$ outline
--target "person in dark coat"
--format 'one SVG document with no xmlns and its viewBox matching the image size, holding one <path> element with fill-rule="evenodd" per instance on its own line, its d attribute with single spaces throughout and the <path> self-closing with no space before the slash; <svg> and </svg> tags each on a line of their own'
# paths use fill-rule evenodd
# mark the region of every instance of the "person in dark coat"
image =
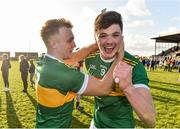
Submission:
<svg viewBox="0 0 180 129">
<path fill-rule="evenodd" d="M 30 79 L 31 85 L 32 87 L 35 83 L 33 80 L 33 79 L 35 72 L 35 66 L 32 59 L 30 61 L 30 69 L 29 67 Z"/>
<path fill-rule="evenodd" d="M 29 65 L 27 60 L 26 59 L 24 55 L 22 55 L 19 57 L 20 61 L 20 68 L 21 76 L 23 83 L 24 90 L 23 88 L 22 92 L 27 92 L 28 82 L 27 83 L 28 73 Z"/>
<path fill-rule="evenodd" d="M 8 81 L 9 74 L 9 70 L 11 67 L 10 60 L 9 62 L 8 55 L 7 54 L 3 54 L 2 59 L 2 64 L 1 68 L 2 74 L 3 79 L 5 88 L 4 91 L 9 91 L 9 79 Z"/>
</svg>

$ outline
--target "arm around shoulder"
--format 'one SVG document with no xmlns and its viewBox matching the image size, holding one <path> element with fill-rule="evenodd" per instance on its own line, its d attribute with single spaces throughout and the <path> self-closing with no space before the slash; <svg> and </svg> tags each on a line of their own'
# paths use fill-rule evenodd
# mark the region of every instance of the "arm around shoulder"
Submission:
<svg viewBox="0 0 180 129">
<path fill-rule="evenodd" d="M 98 48 L 97 43 L 92 43 L 94 44 L 91 44 L 82 48 L 75 52 L 73 52 L 72 57 L 69 59 L 65 60 L 65 63 L 72 65 L 73 65 L 78 62 L 84 59 L 85 58 L 91 53 L 98 50 Z"/>
</svg>

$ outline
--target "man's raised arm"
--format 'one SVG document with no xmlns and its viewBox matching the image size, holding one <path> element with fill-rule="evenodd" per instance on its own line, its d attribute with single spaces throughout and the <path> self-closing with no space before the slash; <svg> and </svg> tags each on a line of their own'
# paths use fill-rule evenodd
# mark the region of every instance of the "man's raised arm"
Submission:
<svg viewBox="0 0 180 129">
<path fill-rule="evenodd" d="M 74 51 L 71 58 L 64 61 L 66 63 L 70 65 L 73 65 L 78 62 L 82 60 L 87 57 L 90 53 L 97 51 L 98 49 L 97 43 L 92 43 L 94 44 L 91 44 L 80 49 L 75 52 Z"/>
</svg>

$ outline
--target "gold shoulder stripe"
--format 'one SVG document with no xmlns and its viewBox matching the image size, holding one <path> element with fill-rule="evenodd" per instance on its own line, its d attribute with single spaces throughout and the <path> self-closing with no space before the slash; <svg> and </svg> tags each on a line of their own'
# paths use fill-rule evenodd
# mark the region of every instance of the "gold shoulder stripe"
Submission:
<svg viewBox="0 0 180 129">
<path fill-rule="evenodd" d="M 133 63 L 125 60 L 123 60 L 124 62 L 134 67 L 136 64 Z"/>
<path fill-rule="evenodd" d="M 36 84 L 36 94 L 38 103 L 39 103 L 44 106 L 49 107 L 56 107 L 64 105 L 64 104 L 69 102 L 73 100 L 76 96 L 76 93 L 72 92 L 69 92 L 65 95 L 61 94 L 58 90 L 55 89 L 42 87 L 42 86 L 38 84 L 37 86 Z"/>
<path fill-rule="evenodd" d="M 139 63 L 135 61 L 127 58 L 124 58 L 124 60 L 131 62 L 137 65 Z"/>
</svg>

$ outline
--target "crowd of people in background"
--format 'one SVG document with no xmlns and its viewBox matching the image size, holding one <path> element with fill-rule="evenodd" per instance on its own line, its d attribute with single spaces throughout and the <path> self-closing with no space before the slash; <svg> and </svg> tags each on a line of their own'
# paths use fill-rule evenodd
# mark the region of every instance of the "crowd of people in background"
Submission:
<svg viewBox="0 0 180 129">
<path fill-rule="evenodd" d="M 162 68 L 164 71 L 171 72 L 174 70 L 175 70 L 176 72 L 177 68 L 180 73 L 180 60 L 170 57 L 153 58 L 151 56 L 150 58 L 144 57 L 140 57 L 139 59 L 143 64 L 145 66 L 147 70 L 152 71 L 153 71 L 158 68 Z"/>
</svg>

